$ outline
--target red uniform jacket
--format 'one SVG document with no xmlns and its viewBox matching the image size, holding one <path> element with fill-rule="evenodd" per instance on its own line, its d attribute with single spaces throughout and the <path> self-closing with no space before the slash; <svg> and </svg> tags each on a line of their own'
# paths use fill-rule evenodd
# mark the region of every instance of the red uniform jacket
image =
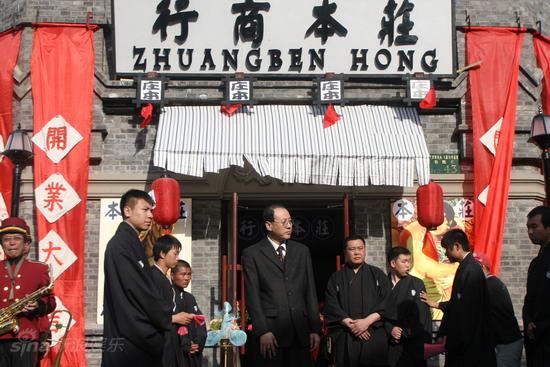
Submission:
<svg viewBox="0 0 550 367">
<path fill-rule="evenodd" d="M 17 301 L 40 288 L 48 285 L 50 281 L 48 266 L 44 263 L 25 259 L 16 277 L 14 284 L 14 301 L 8 301 L 10 290 L 12 285 L 6 267 L 6 260 L 0 261 L 0 309 L 5 308 L 15 301 Z M 0 336 L 0 339 L 19 339 L 38 340 L 39 329 L 39 321 L 40 317 L 48 314 L 54 310 L 56 306 L 53 291 L 48 294 L 41 297 L 38 302 L 38 308 L 32 312 L 18 315 L 17 319 L 19 323 L 19 332 L 16 334 L 9 332 Z"/>
</svg>

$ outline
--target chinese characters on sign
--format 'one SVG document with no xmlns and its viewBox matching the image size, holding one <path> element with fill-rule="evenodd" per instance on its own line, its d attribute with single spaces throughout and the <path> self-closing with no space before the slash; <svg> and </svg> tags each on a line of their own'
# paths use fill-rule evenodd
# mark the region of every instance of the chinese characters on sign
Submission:
<svg viewBox="0 0 550 367">
<path fill-rule="evenodd" d="M 153 33 L 156 33 L 160 30 L 162 40 L 164 41 L 167 36 L 167 26 L 180 23 L 180 34 L 174 37 L 174 39 L 177 44 L 181 44 L 185 42 L 188 36 L 189 22 L 193 22 L 197 21 L 199 14 L 195 11 L 187 11 L 183 12 L 189 5 L 189 0 L 176 0 L 175 3 L 176 13 L 172 14 L 169 8 L 171 1 L 169 0 L 162 0 L 157 7 L 158 18 L 153 25 Z"/>
<path fill-rule="evenodd" d="M 54 230 L 50 230 L 46 236 L 39 242 L 39 260 L 49 265 L 52 271 L 53 279 L 54 281 L 56 279 L 78 259 L 74 253 L 59 235 Z"/>
<path fill-rule="evenodd" d="M 264 24 L 263 15 L 259 14 L 259 11 L 268 12 L 270 8 L 270 3 L 266 2 L 258 2 L 256 3 L 252 0 L 246 0 L 242 3 L 237 3 L 233 4 L 231 9 L 233 13 L 241 13 L 235 20 L 233 35 L 234 33 L 234 44 L 238 43 L 239 38 L 247 42 L 252 42 L 252 47 L 257 47 L 263 42 Z"/>
<path fill-rule="evenodd" d="M 237 103 L 244 104 L 250 103 L 252 99 L 252 82 L 249 80 L 241 80 L 229 79 L 227 82 L 226 100 L 231 104 Z"/>
<path fill-rule="evenodd" d="M 386 15 L 382 20 L 382 28 L 379 32 L 378 35 L 381 45 L 387 37 L 388 46 L 392 46 L 395 40 L 395 45 L 399 46 L 404 45 L 414 45 L 418 40 L 417 36 L 409 34 L 414 25 L 414 22 L 410 20 L 410 14 L 414 8 L 414 4 L 408 0 L 404 0 L 396 13 L 397 3 L 393 0 L 388 0 L 388 2 L 384 9 L 384 14 Z M 396 28 L 395 23 L 398 18 L 401 18 L 401 22 Z M 397 29 L 398 36 L 394 38 L 394 31 Z"/>
<path fill-rule="evenodd" d="M 291 0 L 266 1 L 254 0 L 233 0 L 227 3 L 216 0 L 164 0 L 160 1 L 142 0 L 113 0 L 113 17 L 115 24 L 115 58 L 117 74 L 138 74 L 151 70 L 175 74 L 233 74 L 237 72 L 275 74 L 324 74 L 328 72 L 371 75 L 429 73 L 440 75 L 449 75 L 454 73 L 453 0 L 378 0 L 364 1 L 318 0 L 306 2 Z"/>
<path fill-rule="evenodd" d="M 81 200 L 76 192 L 72 187 L 60 173 L 54 173 L 43 182 L 35 189 L 36 207 L 44 216 L 49 223 L 53 223 L 77 205 Z"/>
<path fill-rule="evenodd" d="M 421 100 L 425 98 L 430 89 L 432 84 L 429 79 L 410 79 L 408 82 L 408 98 L 412 100 Z"/>
<path fill-rule="evenodd" d="M 342 102 L 343 98 L 343 84 L 342 80 L 338 79 L 323 79 L 319 81 L 318 96 L 320 103 L 338 103 Z"/>
<path fill-rule="evenodd" d="M 68 122 L 61 115 L 57 115 L 50 120 L 38 133 L 33 136 L 32 140 L 41 150 L 45 152 L 49 159 L 53 162 L 57 164 L 83 139 L 79 132 Z"/>
<path fill-rule="evenodd" d="M 325 44 L 328 38 L 333 36 L 335 33 L 340 36 L 344 37 L 347 33 L 347 29 L 335 19 L 331 16 L 337 10 L 337 3 L 329 3 L 328 0 L 323 0 L 323 5 L 314 7 L 313 14 L 317 19 L 308 29 L 306 32 L 306 37 L 310 36 L 314 31 L 315 36 L 321 38 L 323 44 Z"/>
<path fill-rule="evenodd" d="M 157 104 L 162 101 L 164 92 L 163 87 L 163 83 L 162 79 L 139 79 L 138 83 L 139 99 L 138 103 L 148 103 Z"/>
</svg>

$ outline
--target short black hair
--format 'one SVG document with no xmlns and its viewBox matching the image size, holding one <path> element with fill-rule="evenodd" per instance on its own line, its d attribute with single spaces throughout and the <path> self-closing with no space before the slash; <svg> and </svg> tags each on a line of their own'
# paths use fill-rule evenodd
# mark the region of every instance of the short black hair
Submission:
<svg viewBox="0 0 550 367">
<path fill-rule="evenodd" d="M 394 247 L 393 247 L 389 250 L 387 259 L 389 264 L 392 260 L 397 260 L 397 258 L 401 255 L 411 255 L 411 253 L 406 247 L 400 246 L 396 246 Z"/>
<path fill-rule="evenodd" d="M 347 247 L 348 242 L 357 240 L 361 240 L 366 247 L 366 242 L 364 238 L 362 236 L 355 234 L 354 234 L 345 238 L 343 244 L 343 250 L 345 251 Z"/>
<path fill-rule="evenodd" d="M 171 235 L 163 235 L 155 242 L 153 247 L 153 251 L 154 261 L 159 261 L 161 253 L 167 254 L 171 249 L 175 248 L 179 251 L 181 250 L 182 246 L 178 239 Z"/>
<path fill-rule="evenodd" d="M 550 227 L 550 207 L 544 206 L 538 206 L 534 208 L 527 214 L 527 218 L 530 219 L 538 215 L 542 216 L 541 217 L 541 221 L 544 227 Z"/>
<path fill-rule="evenodd" d="M 287 210 L 288 209 L 284 206 L 280 204 L 272 204 L 264 208 L 262 217 L 264 223 L 267 222 L 273 222 L 274 220 L 274 210 L 277 209 L 283 209 Z"/>
<path fill-rule="evenodd" d="M 449 227 L 453 227 L 457 225 L 457 224 L 454 218 L 456 214 L 453 207 L 448 203 L 444 201 L 444 212 L 446 221 Z"/>
<path fill-rule="evenodd" d="M 470 246 L 468 238 L 465 232 L 460 229 L 456 228 L 448 231 L 444 234 L 441 240 L 441 246 L 446 249 L 452 246 L 456 243 L 460 244 L 460 245 L 464 251 L 470 251 Z"/>
<path fill-rule="evenodd" d="M 121 213 L 124 219 L 124 208 L 127 206 L 133 208 L 136 204 L 139 199 L 143 199 L 148 203 L 153 206 L 154 202 L 150 195 L 146 192 L 141 190 L 135 189 L 131 189 L 125 193 L 121 198 L 120 203 L 120 207 Z"/>
<path fill-rule="evenodd" d="M 172 274 L 174 274 L 179 273 L 182 269 L 187 268 L 191 269 L 191 265 L 186 261 L 181 259 L 180 258 L 177 262 L 176 266 L 172 269 Z"/>
</svg>

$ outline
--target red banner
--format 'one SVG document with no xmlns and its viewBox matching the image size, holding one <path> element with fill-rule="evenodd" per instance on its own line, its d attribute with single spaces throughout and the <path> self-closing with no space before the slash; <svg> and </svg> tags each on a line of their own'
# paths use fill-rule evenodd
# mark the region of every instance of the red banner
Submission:
<svg viewBox="0 0 550 367">
<path fill-rule="evenodd" d="M 485 253 L 491 261 L 493 273 L 498 274 L 499 270 L 503 236 L 508 200 L 515 130 L 519 64 L 525 29 L 515 28 L 469 27 L 466 32 L 466 65 L 481 62 L 481 66 L 469 72 L 469 92 L 471 98 L 474 158 L 475 214 L 476 221 L 475 226 L 474 243 L 476 252 Z"/>
<path fill-rule="evenodd" d="M 541 94 L 541 98 L 543 110 L 545 114 L 550 114 L 550 37 L 541 34 L 537 34 L 533 36 L 533 42 L 537 64 L 543 72 L 544 77 L 542 82 L 543 86 Z"/>
<path fill-rule="evenodd" d="M 72 315 L 73 321 L 68 325 L 68 313 L 56 313 L 52 329 L 54 344 L 62 336 L 68 326 L 69 330 L 61 365 L 75 367 L 86 365 L 84 332 L 85 328 L 84 293 L 85 228 L 92 115 L 92 106 L 94 67 L 94 28 L 88 29 L 85 25 L 79 26 L 57 24 L 42 25 L 37 23 L 34 38 L 31 65 L 34 117 L 34 167 L 36 212 L 39 246 L 39 259 L 51 265 L 55 281 L 54 288 L 57 300 L 57 310 L 68 310 Z M 50 366 L 55 359 L 60 347 L 58 342 L 43 361 L 41 366 Z M 55 326 L 64 323 L 62 329 Z"/>
<path fill-rule="evenodd" d="M 13 130 L 13 113 L 12 109 L 13 95 L 13 71 L 16 65 L 20 48 L 21 30 L 10 30 L 0 34 L 0 74 L 0 152 L 2 152 L 9 136 Z M 0 155 L 0 185 L 0 194 L 6 207 L 8 214 L 10 211 L 12 188 L 12 173 L 13 167 L 10 160 Z M 0 198 L 0 222 L 7 214 L 1 204 L 2 200 Z"/>
</svg>

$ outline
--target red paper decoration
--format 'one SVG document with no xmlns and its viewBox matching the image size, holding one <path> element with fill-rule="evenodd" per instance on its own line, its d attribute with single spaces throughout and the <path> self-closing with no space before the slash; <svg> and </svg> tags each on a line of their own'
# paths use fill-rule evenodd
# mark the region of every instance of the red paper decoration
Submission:
<svg viewBox="0 0 550 367">
<path fill-rule="evenodd" d="M 172 178 L 165 177 L 157 179 L 152 183 L 152 190 L 154 195 L 155 205 L 153 216 L 155 222 L 163 226 L 171 226 L 180 218 L 180 187 L 178 182 Z"/>
<path fill-rule="evenodd" d="M 443 223 L 444 219 L 444 212 L 443 191 L 440 185 L 431 181 L 429 184 L 421 186 L 417 190 L 416 194 L 417 198 L 417 217 L 419 224 L 425 227 L 429 230 L 433 230 Z"/>
</svg>

